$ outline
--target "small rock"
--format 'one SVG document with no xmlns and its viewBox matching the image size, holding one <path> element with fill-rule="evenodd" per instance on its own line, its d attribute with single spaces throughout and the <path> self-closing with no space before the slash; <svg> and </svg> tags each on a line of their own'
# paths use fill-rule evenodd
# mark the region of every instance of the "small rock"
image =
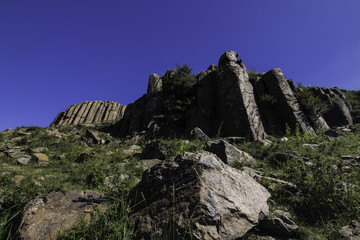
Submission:
<svg viewBox="0 0 360 240">
<path fill-rule="evenodd" d="M 149 169 L 157 164 L 164 162 L 162 161 L 164 160 L 155 159 L 143 159 L 145 160 L 141 160 L 137 163 L 142 166 L 144 170 L 145 170 Z"/>
<path fill-rule="evenodd" d="M 66 158 L 66 154 L 65 153 L 61 153 L 63 154 L 55 155 L 54 154 L 53 159 L 58 160 L 62 160 Z"/>
<path fill-rule="evenodd" d="M 45 167 L 49 165 L 49 160 L 47 155 L 42 153 L 36 153 L 32 155 L 36 158 L 36 159 L 39 166 Z"/>
<path fill-rule="evenodd" d="M 360 223 L 354 220 L 353 220 L 348 224 L 350 225 L 345 226 L 339 230 L 340 235 L 341 235 L 345 238 L 351 240 L 360 240 Z"/>
<path fill-rule="evenodd" d="M 210 141 L 210 139 L 200 128 L 196 127 L 195 128 L 191 130 L 190 135 L 195 139 L 205 142 Z"/>
<path fill-rule="evenodd" d="M 137 145 L 131 145 L 128 149 L 124 150 L 123 150 L 121 154 L 125 156 L 126 157 L 133 156 L 135 154 L 140 154 L 141 152 L 141 147 Z"/>
<path fill-rule="evenodd" d="M 118 148 L 121 144 L 121 142 L 119 141 L 112 141 L 110 142 L 106 145 L 103 147 L 106 149 L 113 149 Z"/>
<path fill-rule="evenodd" d="M 27 165 L 31 159 L 31 157 L 27 155 L 24 155 L 24 156 L 18 159 L 17 160 L 18 163 L 22 165 Z"/>
<path fill-rule="evenodd" d="M 317 144 L 303 144 L 303 147 L 313 151 L 315 151 L 319 149 L 319 145 Z"/>
<path fill-rule="evenodd" d="M 20 175 L 15 175 L 12 180 L 16 185 L 19 185 L 20 183 L 24 178 L 24 176 Z"/>
<path fill-rule="evenodd" d="M 16 138 L 12 138 L 11 141 L 15 143 L 17 143 L 23 140 L 23 137 L 14 137 Z"/>
<path fill-rule="evenodd" d="M 34 148 L 30 150 L 34 153 L 41 153 L 49 151 L 48 150 L 48 148 L 44 147 L 37 147 L 39 148 Z"/>
<path fill-rule="evenodd" d="M 267 217 L 260 222 L 260 228 L 267 232 L 280 237 L 294 237 L 296 234 L 299 227 L 291 220 L 290 219 L 291 217 L 289 213 L 280 210 L 276 210 L 274 213 L 275 217 Z"/>
<path fill-rule="evenodd" d="M 102 144 L 104 141 L 100 138 L 96 132 L 90 130 L 86 130 L 86 136 L 93 142 L 91 143 L 98 144 Z"/>
<path fill-rule="evenodd" d="M 279 140 L 282 142 L 285 142 L 289 140 L 287 137 L 283 137 Z"/>
</svg>

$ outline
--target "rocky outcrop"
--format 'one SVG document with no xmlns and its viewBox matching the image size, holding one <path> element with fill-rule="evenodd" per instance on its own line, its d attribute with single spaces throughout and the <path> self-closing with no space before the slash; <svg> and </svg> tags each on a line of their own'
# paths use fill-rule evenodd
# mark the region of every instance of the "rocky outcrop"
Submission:
<svg viewBox="0 0 360 240">
<path fill-rule="evenodd" d="M 134 189 L 130 195 L 134 208 L 132 219 L 136 222 L 137 234 L 137 239 L 150 239 L 154 237 L 169 234 L 186 239 L 191 239 L 187 234 L 191 233 L 195 239 L 232 239 L 239 238 L 258 223 L 259 214 L 268 214 L 267 200 L 270 196 L 268 191 L 247 174 L 225 165 L 219 158 L 208 152 L 200 153 L 185 153 L 175 158 L 175 160 L 164 164 L 158 164 L 145 172 L 140 183 Z"/>
<path fill-rule="evenodd" d="M 120 119 L 123 117 L 126 107 L 126 106 L 115 102 L 105 101 L 106 102 L 98 101 L 87 101 L 82 103 L 72 105 L 67 108 L 65 112 L 59 113 L 50 126 L 59 126 L 74 125 L 86 123 L 97 123 L 105 121 Z"/>
<path fill-rule="evenodd" d="M 263 105 L 267 103 L 268 106 L 263 107 L 263 117 L 265 122 L 267 132 L 277 135 L 284 134 L 288 125 L 291 129 L 295 129 L 298 125 L 303 132 L 310 133 L 314 131 L 307 117 L 301 109 L 300 105 L 293 91 L 281 70 L 278 68 L 269 71 L 256 81 L 255 87 L 256 89 L 258 101 Z"/>
<path fill-rule="evenodd" d="M 246 136 L 255 140 L 264 138 L 266 134 L 255 99 L 253 88 L 251 84 L 244 64 L 237 60 L 238 54 L 233 51 L 225 52 L 220 58 L 219 63 L 219 75 L 217 79 L 218 99 L 218 114 L 221 124 L 221 130 L 220 132 L 222 136 Z"/>
<path fill-rule="evenodd" d="M 351 106 L 346 100 L 346 96 L 340 89 L 336 88 L 323 88 L 317 87 L 313 88 L 313 92 L 323 101 L 327 104 L 328 108 L 326 112 L 322 115 L 326 122 L 330 127 L 337 127 L 346 125 L 353 124 L 353 120 L 351 114 Z"/>
<path fill-rule="evenodd" d="M 243 137 L 253 140 L 263 140 L 267 134 L 280 136 L 286 133 L 287 128 L 294 132 L 297 128 L 306 133 L 312 133 L 316 130 L 345 125 L 353 123 L 350 112 L 351 106 L 346 100 L 346 95 L 339 89 L 314 88 L 314 95 L 318 96 L 328 106 L 328 110 L 320 115 L 312 116 L 304 107 L 296 94 L 297 89 L 292 80 L 287 80 L 280 69 L 273 69 L 264 74 L 256 74 L 257 78 L 250 80 L 244 64 L 238 58 L 238 54 L 234 51 L 228 51 L 221 56 L 217 67 L 213 65 L 196 75 L 196 82 L 186 94 L 185 99 L 188 103 L 184 105 L 184 99 L 173 99 L 174 95 L 169 97 L 169 87 L 179 86 L 179 82 L 187 84 L 184 80 L 184 75 L 179 74 L 179 69 L 167 71 L 163 76 L 150 74 L 147 93 L 132 104 L 127 107 L 123 118 L 110 128 L 112 135 L 124 137 L 145 131 L 148 137 L 155 138 L 159 136 L 166 137 L 192 137 L 192 130 L 198 128 L 211 138 L 216 136 L 227 137 L 232 136 Z M 169 111 L 167 103 L 169 99 L 174 103 L 174 112 Z M 188 75 L 189 81 L 195 80 L 193 76 Z M 179 81 L 172 86 L 172 81 Z"/>
</svg>

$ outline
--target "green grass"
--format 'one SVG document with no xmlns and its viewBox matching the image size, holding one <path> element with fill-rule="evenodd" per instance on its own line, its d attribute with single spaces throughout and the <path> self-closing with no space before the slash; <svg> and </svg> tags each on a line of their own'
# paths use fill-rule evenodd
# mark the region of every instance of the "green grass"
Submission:
<svg viewBox="0 0 360 240">
<path fill-rule="evenodd" d="M 305 239 L 340 239 L 338 233 L 338 229 L 342 226 L 346 225 L 349 221 L 355 219 L 359 220 L 360 212 L 360 169 L 356 168 L 347 168 L 341 158 L 344 155 L 359 156 L 360 150 L 360 136 L 358 131 L 355 133 L 343 133 L 345 137 L 336 139 L 328 140 L 321 134 L 315 135 L 303 134 L 298 131 L 293 135 L 288 135 L 288 141 L 281 141 L 275 138 L 270 139 L 275 143 L 269 146 L 264 146 L 260 143 L 256 144 L 252 143 L 244 143 L 238 147 L 246 151 L 252 155 L 257 159 L 257 168 L 263 171 L 265 177 L 275 177 L 278 179 L 290 182 L 296 186 L 296 188 L 286 187 L 274 184 L 273 182 L 265 179 L 262 183 L 272 194 L 272 202 L 276 207 L 285 208 L 292 212 L 301 228 L 301 236 Z M 281 161 L 277 158 L 277 154 L 285 152 L 287 150 L 295 151 L 300 157 Z M 303 146 L 304 143 L 320 145 L 318 150 L 310 150 Z"/>
<path fill-rule="evenodd" d="M 86 129 L 96 129 L 96 127 L 76 127 L 78 133 L 72 134 L 74 126 L 58 128 L 63 137 L 49 136 L 46 131 L 52 129 L 34 127 L 26 129 L 26 134 L 22 133 L 24 129 L 18 128 L 11 132 L 2 132 L 0 136 L 1 142 L 7 145 L 19 146 L 30 155 L 30 148 L 47 147 L 46 153 L 49 157 L 49 167 L 39 167 L 33 158 L 27 166 L 17 165 L 16 160 L 8 157 L 0 157 L 0 196 L 4 210 L 0 214 L 0 239 L 16 239 L 19 222 L 24 205 L 39 195 L 45 195 L 53 191 L 84 190 L 92 190 L 104 193 L 108 198 L 106 210 L 96 211 L 90 223 L 80 219 L 73 229 L 61 233 L 58 239 L 133 239 L 135 232 L 135 225 L 129 218 L 130 208 L 126 195 L 139 181 L 144 170 L 138 163 L 138 156 L 124 156 L 121 152 L 129 147 L 123 144 L 113 149 L 107 149 L 102 145 L 84 143 Z M 295 185 L 295 189 L 275 184 L 265 178 L 261 183 L 273 194 L 269 202 L 271 209 L 284 209 L 292 214 L 296 223 L 300 226 L 299 239 L 341 239 L 337 231 L 351 220 L 359 220 L 360 212 L 360 170 L 356 168 L 347 168 L 341 158 L 344 154 L 358 158 L 360 151 L 360 126 L 356 126 L 357 130 L 353 132 L 343 132 L 344 137 L 329 140 L 320 133 L 310 135 L 302 133 L 298 130 L 293 133 L 287 132 L 288 141 L 282 141 L 278 138 L 270 137 L 273 144 L 268 146 L 255 142 L 244 142 L 237 146 L 252 155 L 257 161 L 255 169 L 262 171 L 265 177 L 271 177 L 290 182 Z M 159 144 L 166 152 L 166 160 L 187 151 L 193 152 L 204 148 L 204 143 L 195 140 L 171 139 L 159 139 Z M 277 156 L 289 150 L 294 151 L 299 157 L 280 161 Z M 172 239 L 174 230 L 170 225 L 164 232 L 164 236 L 154 237 L 154 239 Z M 80 163 L 76 160 L 81 153 L 86 153 L 92 156 Z M 25 178 L 17 186 L 12 180 L 15 175 L 21 175 Z M 303 146 L 304 143 L 311 144 L 318 144 L 318 149 L 314 151 Z M 102 132 L 101 137 L 108 141 L 118 140 Z M 12 144 L 11 139 L 20 136 L 24 139 Z M 54 155 L 66 154 L 64 159 L 55 159 Z M 234 167 L 242 169 L 243 164 L 235 164 Z"/>
</svg>

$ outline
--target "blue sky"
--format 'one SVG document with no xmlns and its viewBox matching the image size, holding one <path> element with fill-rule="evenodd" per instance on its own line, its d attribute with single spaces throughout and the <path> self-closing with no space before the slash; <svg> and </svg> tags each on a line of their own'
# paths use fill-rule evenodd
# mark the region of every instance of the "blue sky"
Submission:
<svg viewBox="0 0 360 240">
<path fill-rule="evenodd" d="M 196 74 L 205 69 L 211 64 L 217 64 L 219 58 L 222 53 L 229 50 L 236 50 L 248 69 L 264 72 L 280 66 L 287 78 L 308 85 L 360 90 L 360 0 L 331 1 L 311 0 L 247 0 L 193 0 L 189 1 L 155 0 L 148 1 L 92 0 L 0 0 L 0 131 L 5 129 L 31 125 L 48 126 L 59 112 L 64 111 L 69 105 L 89 100 L 106 100 L 129 104 L 146 92 L 148 76 L 152 73 L 162 74 L 179 64 L 190 64 Z"/>
</svg>

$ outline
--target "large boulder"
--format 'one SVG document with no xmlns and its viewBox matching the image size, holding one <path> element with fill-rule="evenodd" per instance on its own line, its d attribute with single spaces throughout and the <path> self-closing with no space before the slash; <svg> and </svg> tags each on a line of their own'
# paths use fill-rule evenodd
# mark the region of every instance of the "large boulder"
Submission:
<svg viewBox="0 0 360 240">
<path fill-rule="evenodd" d="M 254 94 L 253 87 L 249 80 L 245 65 L 240 62 L 242 61 L 237 61 L 238 54 L 234 51 L 228 51 L 221 56 L 219 62 L 219 75 L 217 79 L 218 102 L 217 111 L 221 123 L 219 129 L 223 137 L 224 136 L 243 136 L 254 140 L 263 139 L 266 135 Z"/>
<path fill-rule="evenodd" d="M 25 206 L 24 212 L 20 227 L 19 229 L 20 239 L 27 240 L 45 240 L 56 239 L 57 234 L 61 231 L 67 230 L 73 226 L 80 217 L 89 220 L 93 211 L 93 205 L 96 203 L 101 203 L 103 200 L 103 195 L 99 193 L 91 191 L 70 191 L 65 194 L 61 192 L 53 192 L 44 197 L 37 197 Z"/>
<path fill-rule="evenodd" d="M 242 236 L 258 223 L 259 214 L 268 215 L 268 209 L 267 200 L 271 194 L 247 174 L 226 165 L 217 156 L 207 152 L 185 153 L 176 157 L 174 161 L 158 164 L 144 172 L 141 182 L 136 186 L 130 194 L 130 198 L 134 207 L 134 212 L 131 218 L 135 221 L 137 230 L 137 239 L 149 239 L 157 236 L 169 234 L 187 238 L 190 231 L 194 239 L 234 239 Z"/>
</svg>

